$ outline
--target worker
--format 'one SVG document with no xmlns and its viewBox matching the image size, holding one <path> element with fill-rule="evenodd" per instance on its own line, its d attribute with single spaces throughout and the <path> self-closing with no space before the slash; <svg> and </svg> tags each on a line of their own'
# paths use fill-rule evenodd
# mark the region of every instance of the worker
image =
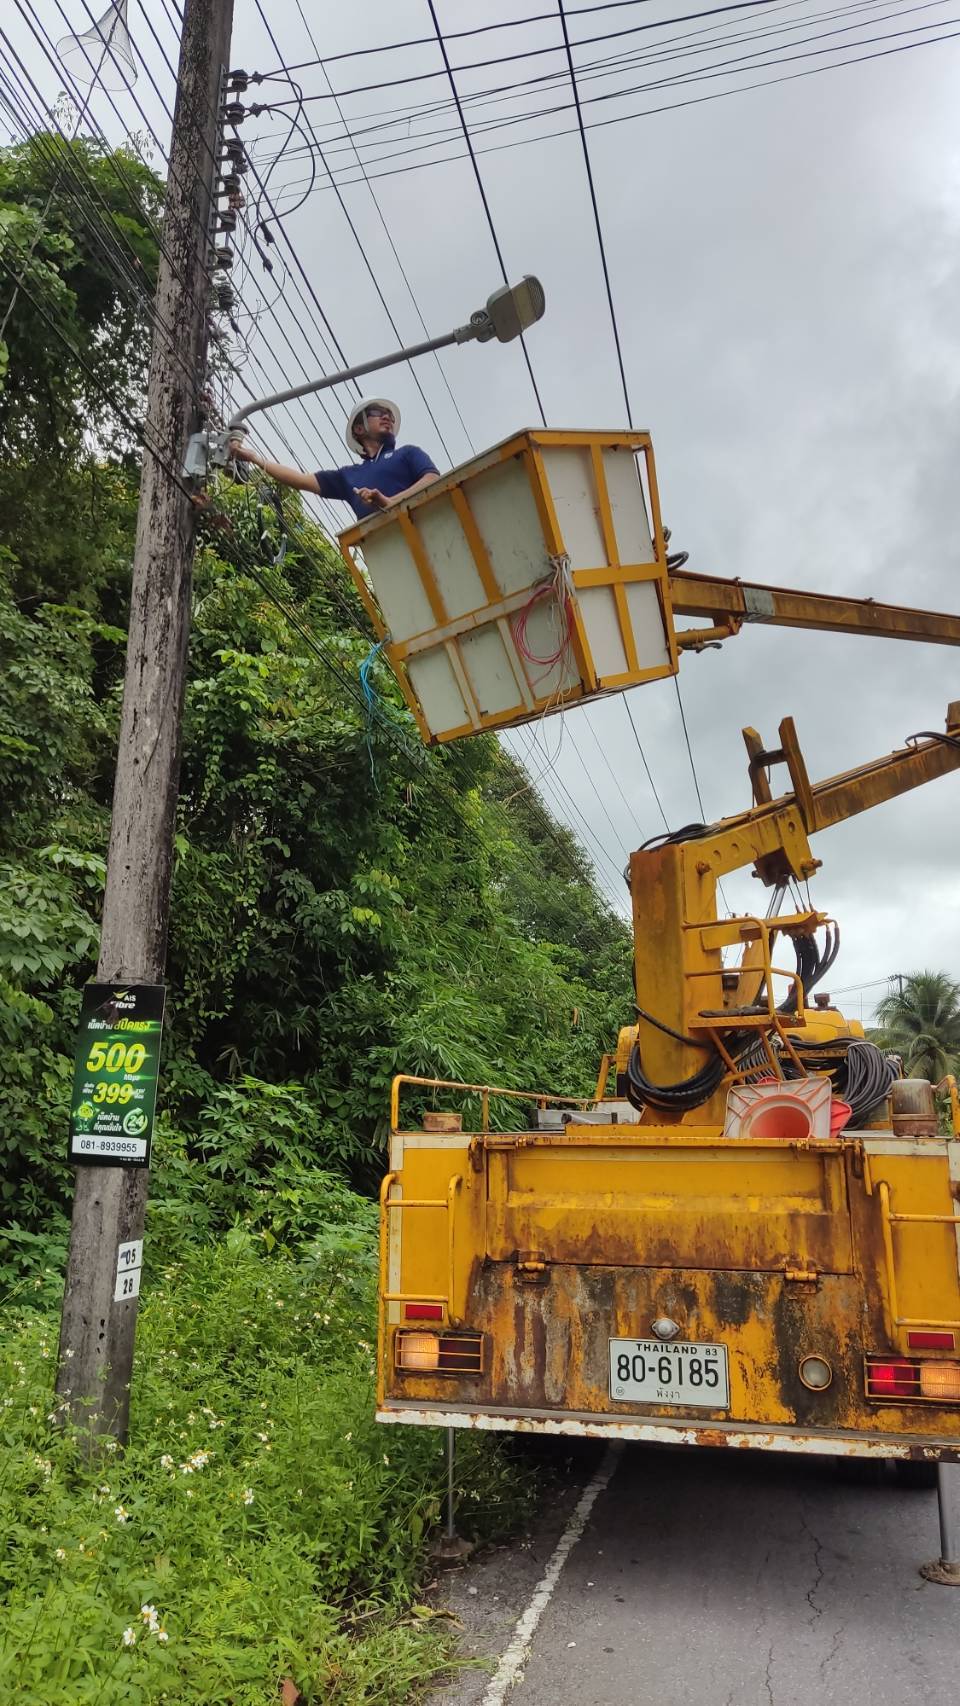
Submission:
<svg viewBox="0 0 960 1706">
<path fill-rule="evenodd" d="M 400 424 L 400 411 L 394 403 L 382 397 L 371 397 L 359 402 L 348 418 L 345 433 L 346 446 L 359 460 L 338 469 L 307 473 L 271 461 L 252 448 L 239 443 L 232 448 L 237 459 L 257 465 L 277 483 L 348 503 L 360 519 L 388 508 L 438 480 L 439 472 L 425 451 L 414 445 L 397 445 L 396 438 Z"/>
</svg>

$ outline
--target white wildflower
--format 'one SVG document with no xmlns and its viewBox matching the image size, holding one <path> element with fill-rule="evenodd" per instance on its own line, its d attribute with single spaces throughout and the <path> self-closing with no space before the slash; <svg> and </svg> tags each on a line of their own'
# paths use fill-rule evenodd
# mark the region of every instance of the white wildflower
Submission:
<svg viewBox="0 0 960 1706">
<path fill-rule="evenodd" d="M 123 1632 L 122 1640 L 125 1647 L 132 1647 L 136 1642 L 137 1637 L 134 1629 L 128 1626 Z"/>
<path fill-rule="evenodd" d="M 254 1494 L 252 1489 L 246 1488 L 243 1494 L 243 1503 L 248 1506 L 252 1504 L 254 1500 Z"/>
<path fill-rule="evenodd" d="M 122 1504 L 118 1504 L 115 1508 L 114 1512 L 116 1520 L 119 1524 L 125 1524 L 129 1519 L 129 1513 Z"/>
<path fill-rule="evenodd" d="M 66 1560 L 67 1554 L 66 1550 L 62 1547 L 58 1547 L 55 1552 L 55 1557 L 58 1562 L 62 1562 Z"/>
<path fill-rule="evenodd" d="M 160 1464 L 162 1468 L 168 1470 L 173 1468 L 174 1460 L 171 1455 L 164 1453 L 160 1459 Z"/>
</svg>

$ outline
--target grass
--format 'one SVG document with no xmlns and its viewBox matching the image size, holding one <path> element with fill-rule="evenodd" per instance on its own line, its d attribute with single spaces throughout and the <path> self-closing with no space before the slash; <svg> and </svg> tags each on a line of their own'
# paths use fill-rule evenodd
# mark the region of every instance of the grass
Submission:
<svg viewBox="0 0 960 1706">
<path fill-rule="evenodd" d="M 415 1606 L 430 1532 L 439 1520 L 444 1479 L 443 1436 L 432 1430 L 379 1428 L 374 1422 L 372 1252 L 367 1231 L 321 1241 L 298 1259 L 241 1227 L 144 1279 L 128 1448 L 85 1453 L 83 1440 L 63 1426 L 52 1395 L 58 1324 L 39 1283 L 0 1312 L 0 1652 L 0 1702 L 28 1706 L 216 1706 L 259 1706 L 276 1698 L 278 1680 L 291 1675 L 310 1701 L 401 1706 L 442 1666 L 447 1648 L 435 1622 Z M 534 1493 L 508 1451 L 488 1436 L 461 1436 L 458 1460 L 462 1528 L 481 1540 L 516 1528 L 529 1514 Z"/>
</svg>

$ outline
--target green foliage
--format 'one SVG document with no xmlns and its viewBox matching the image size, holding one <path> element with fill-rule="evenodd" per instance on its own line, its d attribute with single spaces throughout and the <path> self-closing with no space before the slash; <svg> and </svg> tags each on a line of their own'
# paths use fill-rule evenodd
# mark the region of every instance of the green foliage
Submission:
<svg viewBox="0 0 960 1706">
<path fill-rule="evenodd" d="M 0 151 L 0 322 L 4 319 L 19 280 L 15 309 L 7 318 L 0 406 L 0 443 L 8 455 L 39 453 L 45 462 L 76 453 L 85 432 L 98 427 L 117 432 L 102 387 L 134 414 L 140 402 L 145 374 L 147 315 L 137 291 L 119 282 L 126 273 L 152 294 L 157 261 L 156 226 L 161 207 L 161 185 L 129 149 L 110 151 L 89 140 L 66 141 L 53 131 Z M 63 334 L 63 340 L 51 331 L 51 321 Z"/>
<path fill-rule="evenodd" d="M 629 1010 L 629 939 L 597 895 L 575 842 L 551 823 L 495 740 L 471 740 L 454 753 L 424 751 L 387 669 L 373 666 L 374 711 L 359 692 L 358 668 L 370 645 L 362 610 L 340 564 L 292 494 L 286 498 L 290 547 L 264 592 L 259 521 L 245 489 L 219 493 L 229 520 L 198 551 L 170 928 L 168 1012 L 151 1198 L 130 1449 L 91 1460 L 52 1407 L 53 1320 L 65 1258 L 70 1189 L 64 1140 L 80 989 L 95 973 L 121 690 L 138 480 L 136 453 L 87 368 L 135 415 L 142 404 L 148 322 L 94 233 L 100 217 L 150 284 L 162 187 L 132 154 L 40 136 L 33 146 L 0 149 L 0 794 L 0 1327 L 0 1696 L 51 1706 L 265 1701 L 287 1671 L 316 1699 L 399 1704 L 435 1664 L 439 1643 L 408 1610 L 443 1487 L 441 1441 L 417 1429 L 378 1430 L 371 1420 L 375 1209 L 349 1186 L 372 1187 L 382 1169 L 390 1080 L 396 1072 L 580 1093 L 592 1087 L 598 1057 Z M 530 1484 L 496 1442 L 478 1435 L 460 1449 L 467 1527 L 481 1537 L 508 1529 L 529 1506 Z"/>
<path fill-rule="evenodd" d="M 877 1008 L 878 1032 L 873 1035 L 881 1046 L 902 1056 L 906 1074 L 928 1078 L 935 1084 L 947 1074 L 960 1072 L 960 984 L 944 972 L 921 971 L 904 977 L 902 987 L 884 996 Z"/>
<path fill-rule="evenodd" d="M 438 1520 L 444 1483 L 443 1437 L 430 1430 L 380 1428 L 372 1421 L 374 1314 L 370 1205 L 333 1184 L 336 1213 L 320 1243 L 309 1239 L 292 1254 L 267 1256 L 262 1236 L 239 1226 L 217 1245 L 154 1268 L 142 1305 L 129 1447 L 88 1457 L 59 1421 L 52 1394 L 55 1322 L 26 1308 L 7 1310 L 0 1350 L 0 1519 L 7 1543 L 0 1557 L 0 1697 L 35 1706 L 157 1706 L 163 1698 L 187 1706 L 228 1699 L 236 1706 L 258 1706 L 275 1695 L 279 1677 L 290 1674 L 311 1699 L 399 1706 L 443 1658 L 443 1641 L 409 1607 L 422 1571 L 427 1536 Z M 464 1436 L 458 1460 L 462 1528 L 482 1540 L 505 1531 L 531 1511 L 529 1478 L 508 1451 L 485 1439 Z"/>
</svg>

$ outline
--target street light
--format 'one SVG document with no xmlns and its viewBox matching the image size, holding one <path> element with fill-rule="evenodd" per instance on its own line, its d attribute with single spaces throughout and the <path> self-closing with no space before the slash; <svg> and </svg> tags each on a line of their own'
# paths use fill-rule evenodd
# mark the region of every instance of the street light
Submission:
<svg viewBox="0 0 960 1706">
<path fill-rule="evenodd" d="M 384 368 L 446 347 L 471 341 L 486 342 L 495 339 L 502 343 L 512 341 L 542 317 L 545 309 L 545 295 L 540 280 L 528 274 L 516 285 L 502 287 L 489 297 L 485 306 L 472 314 L 469 322 L 441 336 L 254 401 L 233 415 L 225 434 L 217 435 L 217 444 L 211 437 L 210 460 L 215 467 L 227 462 L 229 441 L 243 435 L 246 422 L 252 414 Z"/>
</svg>

